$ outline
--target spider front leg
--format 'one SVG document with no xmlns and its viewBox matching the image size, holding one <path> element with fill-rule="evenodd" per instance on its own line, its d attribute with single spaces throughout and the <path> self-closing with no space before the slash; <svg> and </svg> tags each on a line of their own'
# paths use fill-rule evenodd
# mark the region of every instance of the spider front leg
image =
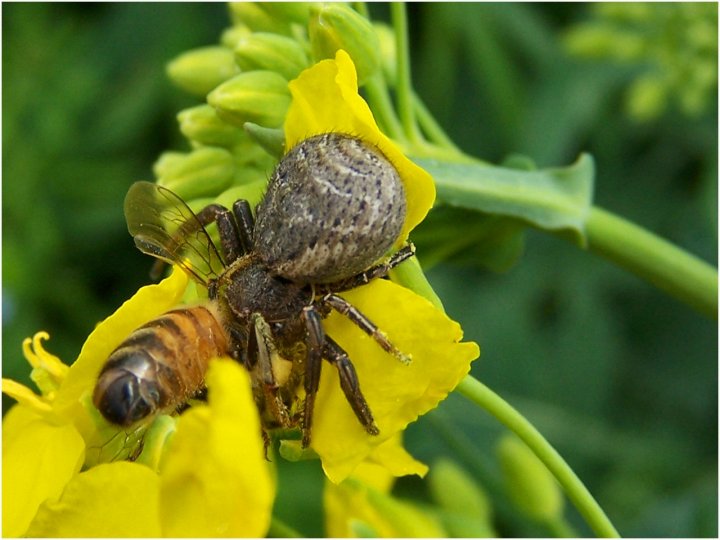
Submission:
<svg viewBox="0 0 720 540">
<path fill-rule="evenodd" d="M 371 410 L 362 393 L 355 369 L 347 353 L 330 337 L 326 335 L 323 351 L 323 357 L 337 368 L 341 387 L 353 411 L 360 422 L 365 428 L 370 435 L 379 435 L 379 430 L 375 423 Z"/>
<path fill-rule="evenodd" d="M 303 409 L 302 434 L 302 447 L 306 447 L 310 445 L 312 422 L 315 399 L 318 390 L 321 370 L 322 352 L 326 337 L 322 325 L 322 319 L 314 306 L 306 306 L 302 312 L 302 318 L 305 324 L 307 333 L 307 353 L 304 378 L 305 399 Z"/>
<path fill-rule="evenodd" d="M 306 325 L 307 335 L 307 354 L 304 379 L 305 397 L 302 429 L 303 433 L 302 444 L 303 448 L 309 446 L 311 439 L 312 422 L 315 400 L 319 385 L 322 357 L 335 366 L 338 370 L 341 387 L 353 411 L 368 433 L 375 436 L 379 433 L 371 411 L 362 393 L 355 369 L 347 354 L 336 342 L 326 335 L 322 326 L 322 318 L 314 305 L 303 308 L 302 317 Z"/>
<path fill-rule="evenodd" d="M 238 199 L 233 205 L 233 214 L 237 228 L 240 244 L 245 254 L 249 253 L 253 247 L 253 239 L 254 221 L 250 205 L 248 201 L 244 199 Z"/>
<path fill-rule="evenodd" d="M 216 222 L 220 239 L 220 246 L 224 262 L 228 265 L 252 250 L 253 244 L 253 231 L 254 223 L 252 213 L 248 201 L 241 199 L 234 203 L 232 212 L 220 204 L 211 204 L 205 207 L 181 224 L 174 236 L 178 239 L 189 236 Z M 156 281 L 161 277 L 166 262 L 160 260 L 156 260 L 150 272 L 151 278 Z"/>
<path fill-rule="evenodd" d="M 409 364 L 412 360 L 411 355 L 406 354 L 399 350 L 388 338 L 386 334 L 360 311 L 345 299 L 333 293 L 328 293 L 322 297 L 320 301 L 324 304 L 334 309 L 346 317 L 368 335 L 374 339 L 382 349 L 391 354 L 397 359 L 404 364 Z"/>
</svg>

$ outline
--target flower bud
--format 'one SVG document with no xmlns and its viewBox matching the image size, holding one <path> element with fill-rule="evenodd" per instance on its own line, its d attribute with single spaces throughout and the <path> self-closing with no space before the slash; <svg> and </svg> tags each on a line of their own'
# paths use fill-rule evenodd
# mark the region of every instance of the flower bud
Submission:
<svg viewBox="0 0 720 540">
<path fill-rule="evenodd" d="M 308 66 L 308 59 L 301 45 L 294 39 L 276 34 L 257 32 L 239 39 L 235 47 L 235 61 L 242 71 L 265 70 L 277 72 L 287 80 L 295 79 L 300 72 Z"/>
<path fill-rule="evenodd" d="M 199 48 L 183 53 L 171 61 L 166 68 L 167 74 L 176 85 L 197 96 L 203 97 L 219 84 L 233 76 L 239 71 L 234 59 L 233 52 L 225 47 L 218 46 Z"/>
<path fill-rule="evenodd" d="M 217 109 L 218 116 L 225 121 L 240 127 L 246 122 L 251 122 L 268 127 L 279 127 L 283 122 L 291 100 L 286 80 L 279 74 L 269 71 L 258 70 L 241 73 L 217 87 L 207 97 L 208 103 Z"/>
<path fill-rule="evenodd" d="M 270 16 L 281 20 L 285 20 L 303 25 L 306 25 L 310 16 L 310 7 L 311 3 L 305 2 L 263 2 L 261 5 L 262 9 Z"/>
<path fill-rule="evenodd" d="M 387 81 L 394 86 L 397 70 L 397 64 L 396 41 L 393 29 L 388 25 L 384 23 L 373 23 L 373 27 L 380 44 L 380 51 L 383 73 Z"/>
<path fill-rule="evenodd" d="M 161 154 L 152 166 L 153 173 L 156 179 L 165 175 L 167 171 L 171 170 L 175 167 L 182 161 L 186 154 L 182 152 L 172 151 L 166 151 Z"/>
<path fill-rule="evenodd" d="M 434 500 L 442 508 L 464 514 L 471 515 L 489 520 L 492 513 L 487 494 L 470 478 L 469 474 L 454 463 L 445 459 L 441 459 L 432 466 L 430 474 L 428 478 L 430 491 Z"/>
<path fill-rule="evenodd" d="M 529 449 L 525 443 L 513 435 L 505 434 L 498 443 L 496 450 L 504 476 L 506 488 L 516 507 L 529 517 L 541 522 L 553 521 L 560 517 L 563 511 L 564 499 L 556 480 L 539 458 Z"/>
<path fill-rule="evenodd" d="M 342 49 L 348 53 L 353 61 L 357 70 L 359 84 L 362 84 L 380 68 L 380 43 L 371 23 L 364 17 L 345 4 L 331 4 L 329 5 L 314 5 L 310 8 L 311 16 L 309 24 L 309 32 L 312 51 L 315 60 L 334 58 L 337 50 Z"/>
<path fill-rule="evenodd" d="M 216 202 L 230 209 L 234 202 L 241 199 L 248 201 L 252 208 L 255 208 L 262 198 L 267 188 L 267 175 L 253 181 L 242 185 L 234 186 L 224 192 L 216 198 Z"/>
<path fill-rule="evenodd" d="M 289 21 L 279 18 L 273 16 L 263 8 L 263 3 L 251 2 L 232 2 L 229 4 L 230 14 L 234 24 L 244 24 L 253 31 L 262 32 L 268 32 L 286 35 L 290 35 L 290 25 Z"/>
<path fill-rule="evenodd" d="M 188 200 L 219 193 L 225 189 L 231 184 L 235 171 L 235 164 L 232 154 L 226 150 L 214 147 L 197 148 L 188 154 L 181 154 L 163 155 L 153 168 L 158 174 L 158 184 L 172 190 L 183 199 Z"/>
<path fill-rule="evenodd" d="M 492 511 L 488 497 L 484 490 L 470 478 L 469 474 L 454 463 L 448 460 L 442 459 L 433 465 L 428 479 L 430 491 L 433 499 L 442 510 L 438 515 L 451 537 L 496 537 L 492 522 Z"/>
<path fill-rule="evenodd" d="M 412 538 L 447 537 L 447 533 L 443 528 L 436 515 L 423 509 L 409 501 L 396 498 L 388 494 L 382 493 L 371 488 L 367 488 L 367 501 L 381 519 L 392 531 L 392 536 Z"/>
<path fill-rule="evenodd" d="M 279 453 L 285 460 L 293 462 L 313 459 L 317 459 L 317 453 L 311 448 L 303 448 L 300 441 L 283 439 L 280 442 Z"/>
<path fill-rule="evenodd" d="M 642 76 L 636 79 L 632 86 L 628 89 L 626 99 L 626 107 L 630 115 L 637 120 L 646 121 L 659 116 L 666 108 L 669 89 L 667 82 L 661 76 L 651 73 Z"/>
<path fill-rule="evenodd" d="M 224 30 L 221 35 L 220 41 L 223 46 L 234 50 L 235 47 L 240 39 L 244 38 L 252 34 L 252 30 L 243 24 L 236 24 Z"/>
<path fill-rule="evenodd" d="M 180 111 L 177 116 L 181 133 L 190 140 L 208 146 L 219 146 L 227 148 L 231 148 L 247 137 L 243 130 L 222 120 L 218 117 L 215 109 L 209 105 L 204 104 Z"/>
<path fill-rule="evenodd" d="M 271 171 L 277 163 L 278 159 L 270 156 L 266 150 L 262 147 L 246 133 L 246 138 L 242 139 L 238 144 L 229 149 L 234 157 L 236 165 L 236 170 L 235 179 L 232 185 L 244 183 L 243 178 L 247 176 L 248 169 L 256 169 L 262 171 L 264 180 L 268 179 L 268 171 Z M 255 178 L 255 172 L 252 171 L 251 177 Z"/>
<path fill-rule="evenodd" d="M 267 152 L 271 156 L 279 160 L 283 155 L 285 151 L 285 143 L 284 130 L 277 128 L 266 128 L 253 123 L 248 122 L 244 124 L 244 129 L 250 138 Z"/>
</svg>

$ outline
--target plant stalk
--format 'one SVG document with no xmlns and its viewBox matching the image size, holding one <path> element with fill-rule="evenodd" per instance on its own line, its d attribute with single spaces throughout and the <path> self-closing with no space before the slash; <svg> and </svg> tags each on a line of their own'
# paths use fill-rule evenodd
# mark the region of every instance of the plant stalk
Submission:
<svg viewBox="0 0 720 540">
<path fill-rule="evenodd" d="M 559 454 L 531 423 L 507 402 L 478 380 L 468 374 L 455 389 L 462 395 L 488 412 L 524 441 L 555 477 L 563 488 L 568 497 L 578 510 L 595 534 L 599 537 L 618 538 L 619 534 L 605 513 L 575 473 Z"/>
<path fill-rule="evenodd" d="M 397 62 L 396 87 L 397 109 L 406 136 L 413 143 L 419 143 L 422 139 L 415 117 L 410 65 L 410 53 L 409 49 L 407 17 L 405 4 L 401 2 L 393 2 L 390 4 L 392 21 L 395 33 Z"/>
<path fill-rule="evenodd" d="M 663 291 L 686 303 L 710 318 L 718 320 L 718 271 L 711 265 L 667 241 L 624 219 L 598 207 L 592 207 L 586 222 L 586 231 L 589 250 L 602 256 L 653 284 Z"/>
</svg>

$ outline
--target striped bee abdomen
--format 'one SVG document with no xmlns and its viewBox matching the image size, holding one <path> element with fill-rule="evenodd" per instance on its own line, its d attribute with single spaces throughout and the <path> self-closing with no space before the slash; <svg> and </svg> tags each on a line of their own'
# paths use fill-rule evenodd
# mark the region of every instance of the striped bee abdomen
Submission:
<svg viewBox="0 0 720 540">
<path fill-rule="evenodd" d="M 172 310 L 137 329 L 111 354 L 100 373 L 93 397 L 94 404 L 107 420 L 117 425 L 128 426 L 157 412 L 173 410 L 185 402 L 202 388 L 209 360 L 228 354 L 228 338 L 212 307 L 197 306 Z"/>
</svg>

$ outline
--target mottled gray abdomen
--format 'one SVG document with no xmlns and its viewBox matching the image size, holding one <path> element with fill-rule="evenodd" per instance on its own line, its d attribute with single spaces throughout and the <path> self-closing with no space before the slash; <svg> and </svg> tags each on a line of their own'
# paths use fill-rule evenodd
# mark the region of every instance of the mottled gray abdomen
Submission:
<svg viewBox="0 0 720 540">
<path fill-rule="evenodd" d="M 258 206 L 254 235 L 254 251 L 272 272 L 299 283 L 327 283 L 351 276 L 368 268 L 385 254 L 399 236 L 406 214 L 406 200 L 403 185 L 395 168 L 378 150 L 349 135 L 329 133 L 306 139 L 290 150 L 279 163 L 270 180 L 266 195 Z"/>
</svg>

